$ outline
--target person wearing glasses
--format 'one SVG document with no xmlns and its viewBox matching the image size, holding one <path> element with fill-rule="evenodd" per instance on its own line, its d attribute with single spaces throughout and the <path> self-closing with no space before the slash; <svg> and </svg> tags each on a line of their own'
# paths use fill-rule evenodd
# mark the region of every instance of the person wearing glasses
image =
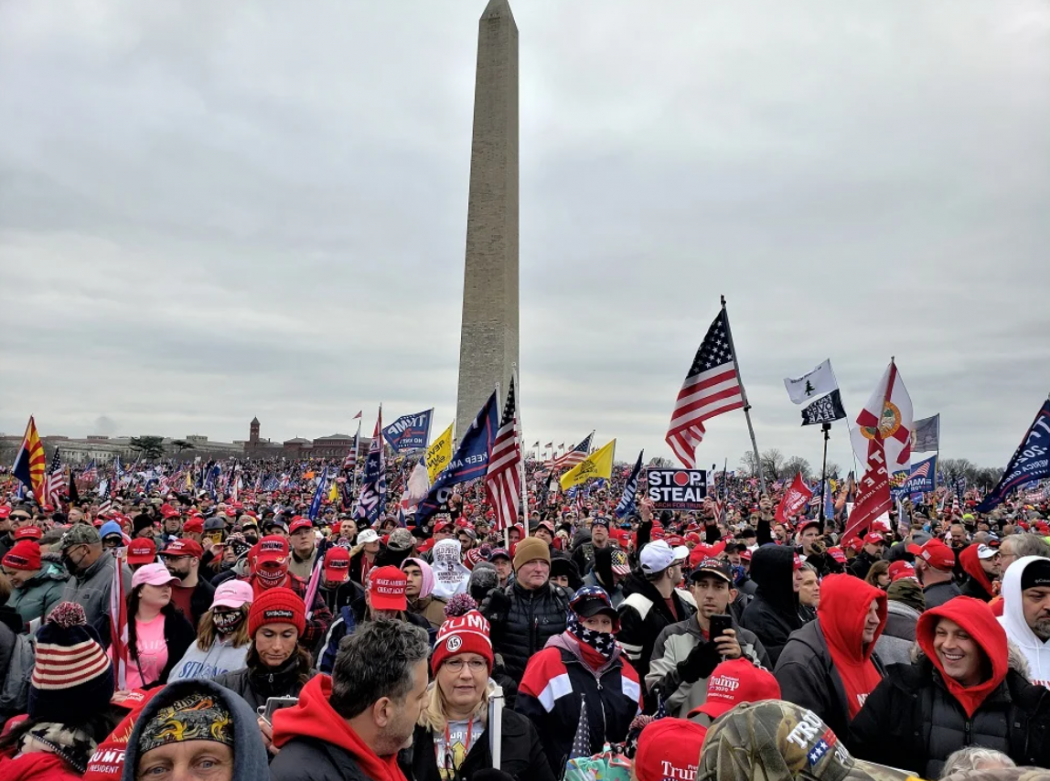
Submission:
<svg viewBox="0 0 1050 781">
<path fill-rule="evenodd" d="M 418 781 L 456 781 L 473 778 L 478 772 L 493 767 L 490 728 L 490 697 L 495 687 L 490 678 L 494 661 L 489 622 L 476 610 L 473 600 L 465 595 L 456 595 L 445 610 L 448 616 L 439 629 L 431 658 L 432 682 L 409 749 L 402 751 L 399 760 L 405 775 Z M 528 718 L 505 707 L 501 716 L 500 769 L 511 776 L 532 781 L 555 781 L 535 727 Z"/>
</svg>

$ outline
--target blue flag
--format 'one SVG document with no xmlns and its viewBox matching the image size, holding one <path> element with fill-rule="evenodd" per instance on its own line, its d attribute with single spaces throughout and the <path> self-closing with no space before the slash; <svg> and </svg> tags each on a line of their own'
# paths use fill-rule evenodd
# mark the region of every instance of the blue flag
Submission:
<svg viewBox="0 0 1050 781">
<path fill-rule="evenodd" d="M 934 476 L 936 472 L 936 466 L 937 456 L 935 455 L 913 465 L 909 474 L 906 486 L 907 490 L 912 493 L 927 492 L 932 492 L 934 489 Z"/>
<path fill-rule="evenodd" d="M 623 494 L 614 512 L 618 518 L 622 518 L 630 514 L 635 510 L 639 478 L 643 458 L 644 450 L 641 451 L 626 483 Z"/>
<path fill-rule="evenodd" d="M 452 495 L 452 486 L 484 477 L 488 467 L 489 457 L 498 427 L 499 405 L 497 395 L 494 391 L 473 422 L 448 465 L 441 473 L 425 498 L 418 506 L 416 517 L 416 525 L 423 525 L 428 518 L 438 512 L 445 506 Z"/>
<path fill-rule="evenodd" d="M 382 430 L 383 436 L 395 452 L 402 453 L 426 449 L 429 444 L 429 437 L 434 409 L 410 415 L 403 416 Z"/>
<path fill-rule="evenodd" d="M 318 517 L 325 492 L 325 487 L 327 483 L 328 473 L 327 465 L 320 478 L 313 498 L 309 509 L 308 516 L 312 522 Z"/>
<path fill-rule="evenodd" d="M 1011 491 L 1027 483 L 1045 478 L 1050 476 L 1050 400 L 1046 400 L 1043 404 L 1036 417 L 1011 459 L 998 484 L 984 499 L 977 508 L 980 513 L 988 512 L 1004 500 Z"/>
<path fill-rule="evenodd" d="M 370 525 L 377 521 L 385 505 L 386 493 L 385 469 L 383 461 L 383 447 L 381 409 L 364 464 L 361 488 L 354 517 L 358 521 L 366 520 Z"/>
<path fill-rule="evenodd" d="M 830 485 L 831 481 L 829 479 L 824 486 L 824 519 L 833 519 L 835 515 L 834 499 L 833 492 Z"/>
</svg>

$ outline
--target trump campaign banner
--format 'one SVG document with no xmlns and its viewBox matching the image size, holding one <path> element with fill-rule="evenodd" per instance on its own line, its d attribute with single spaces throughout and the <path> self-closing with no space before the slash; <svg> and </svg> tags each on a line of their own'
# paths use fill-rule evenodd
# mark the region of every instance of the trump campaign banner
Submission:
<svg viewBox="0 0 1050 781">
<path fill-rule="evenodd" d="M 434 408 L 423 412 L 402 416 L 383 429 L 382 433 L 385 440 L 395 452 L 403 453 L 426 449 L 429 443 L 430 430 Z"/>
</svg>

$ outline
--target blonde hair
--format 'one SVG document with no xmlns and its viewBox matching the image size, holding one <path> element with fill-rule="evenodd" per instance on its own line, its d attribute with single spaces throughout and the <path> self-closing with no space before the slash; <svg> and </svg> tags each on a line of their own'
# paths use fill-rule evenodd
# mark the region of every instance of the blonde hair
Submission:
<svg viewBox="0 0 1050 781">
<path fill-rule="evenodd" d="M 444 697 L 436 680 L 429 685 L 427 705 L 421 712 L 418 724 L 435 732 L 443 732 L 448 722 Z M 481 700 L 470 719 L 479 719 L 483 725 L 487 726 L 489 698 L 496 685 L 490 680 L 483 692 Z"/>
<path fill-rule="evenodd" d="M 197 639 L 197 645 L 200 650 L 207 651 L 212 647 L 219 634 L 215 627 L 213 619 L 213 610 L 210 609 L 201 616 Z M 249 643 L 251 639 L 248 633 L 248 616 L 251 604 L 246 602 L 238 609 L 245 617 L 232 634 L 233 648 L 239 648 Z"/>
</svg>

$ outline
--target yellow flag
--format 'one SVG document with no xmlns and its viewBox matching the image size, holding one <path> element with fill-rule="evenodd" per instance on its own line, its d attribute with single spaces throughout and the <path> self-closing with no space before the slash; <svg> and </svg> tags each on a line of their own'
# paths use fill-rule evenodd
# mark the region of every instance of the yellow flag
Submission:
<svg viewBox="0 0 1050 781">
<path fill-rule="evenodd" d="M 339 498 L 339 494 L 338 485 L 333 478 L 329 494 L 329 501 L 334 504 L 338 502 Z"/>
<path fill-rule="evenodd" d="M 566 490 L 573 486 L 580 485 L 591 479 L 603 478 L 611 479 L 616 440 L 615 439 L 590 455 L 583 461 L 564 474 L 560 480 L 561 489 Z"/>
<path fill-rule="evenodd" d="M 438 476 L 450 462 L 452 455 L 453 425 L 451 425 L 427 448 L 425 459 L 431 484 L 435 482 Z"/>
</svg>

